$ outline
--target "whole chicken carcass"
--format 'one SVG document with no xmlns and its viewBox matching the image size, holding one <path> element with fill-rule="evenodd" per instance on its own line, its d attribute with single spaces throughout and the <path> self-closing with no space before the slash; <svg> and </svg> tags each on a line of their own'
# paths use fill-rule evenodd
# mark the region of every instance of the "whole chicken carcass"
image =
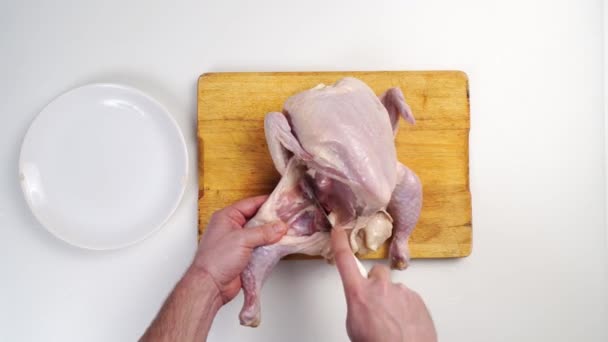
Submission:
<svg viewBox="0 0 608 342">
<path fill-rule="evenodd" d="M 355 78 L 344 78 L 330 86 L 320 85 L 290 97 L 284 105 L 283 112 L 269 112 L 265 118 L 265 134 L 274 165 L 282 177 L 271 195 L 245 227 L 252 227 L 280 219 L 290 226 L 287 233 L 277 244 L 256 248 L 248 265 L 241 276 L 245 299 L 240 315 L 241 325 L 256 326 L 260 323 L 260 294 L 262 286 L 272 269 L 283 256 L 300 253 L 331 258 L 328 229 L 338 225 L 348 230 L 353 251 L 361 253 L 378 248 L 392 235 L 389 251 L 389 259 L 393 268 L 402 269 L 407 267 L 409 260 L 407 240 L 417 222 L 422 202 L 422 186 L 416 174 L 397 160 L 394 139 L 400 115 L 409 123 L 414 124 L 414 117 L 399 88 L 390 88 L 379 97 L 363 82 Z M 317 201 L 311 198 L 310 184 Z"/>
</svg>

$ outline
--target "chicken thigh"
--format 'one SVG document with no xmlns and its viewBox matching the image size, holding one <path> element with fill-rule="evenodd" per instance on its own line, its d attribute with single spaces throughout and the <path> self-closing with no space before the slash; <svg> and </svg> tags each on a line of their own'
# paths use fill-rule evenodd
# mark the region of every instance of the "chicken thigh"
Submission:
<svg viewBox="0 0 608 342">
<path fill-rule="evenodd" d="M 393 268 L 405 269 L 410 261 L 407 240 L 418 219 L 422 202 L 422 186 L 415 173 L 397 161 L 394 139 L 400 116 L 413 125 L 414 117 L 399 88 L 391 88 L 379 97 L 363 82 L 355 78 L 344 78 L 330 86 L 320 85 L 287 98 L 282 113 L 270 112 L 265 119 L 265 134 L 274 165 L 282 177 L 279 183 L 268 199 L 244 228 L 251 227 L 278 220 L 286 222 L 289 227 L 287 234 L 276 244 L 257 248 L 241 277 L 245 300 L 240 316 L 241 325 L 256 326 L 260 323 L 260 293 L 263 283 L 280 258 L 289 254 L 300 253 L 331 258 L 328 229 L 338 225 L 348 230 L 353 253 L 362 253 L 379 248 L 389 237 L 393 236 L 389 251 L 389 259 Z M 318 201 L 311 198 L 311 191 Z"/>
</svg>

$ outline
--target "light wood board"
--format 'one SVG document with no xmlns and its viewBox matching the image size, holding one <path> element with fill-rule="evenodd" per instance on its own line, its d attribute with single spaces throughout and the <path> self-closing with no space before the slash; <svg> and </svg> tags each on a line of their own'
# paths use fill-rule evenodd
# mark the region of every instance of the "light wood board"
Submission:
<svg viewBox="0 0 608 342">
<path fill-rule="evenodd" d="M 385 72 L 308 72 L 286 73 L 213 73 L 201 75 L 198 84 L 199 229 L 202 234 L 211 213 L 244 197 L 270 193 L 279 180 L 279 175 L 274 167 L 266 145 L 263 128 L 263 118 L 267 112 L 281 111 L 284 101 L 291 95 L 321 83 L 331 84 L 342 77 L 353 76 L 363 80 L 378 94 L 390 87 L 397 86 L 401 88 L 417 122 L 414 127 L 401 120 L 396 142 L 398 159 L 417 173 L 423 184 L 423 205 L 421 217 L 409 241 L 412 258 L 464 257 L 470 254 L 472 242 L 471 205 L 468 168 L 469 112 L 468 81 L 465 73 L 457 71 L 389 71 Z M 386 245 L 380 249 L 362 257 L 374 259 L 387 257 Z"/>
</svg>

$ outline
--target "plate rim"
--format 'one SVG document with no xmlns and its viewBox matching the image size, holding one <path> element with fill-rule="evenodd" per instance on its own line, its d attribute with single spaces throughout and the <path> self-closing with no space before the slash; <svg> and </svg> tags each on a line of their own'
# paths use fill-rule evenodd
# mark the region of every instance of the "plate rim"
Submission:
<svg viewBox="0 0 608 342">
<path fill-rule="evenodd" d="M 188 181 L 190 177 L 189 166 L 189 157 L 188 150 L 183 133 L 176 120 L 169 110 L 161 103 L 153 97 L 139 89 L 129 85 L 119 83 L 105 82 L 94 82 L 75 87 L 61 93 L 48 102 L 35 116 L 29 124 L 26 132 L 23 136 L 19 152 L 18 169 L 18 178 L 23 195 L 29 209 L 32 214 L 41 226 L 52 235 L 58 239 L 70 245 L 87 250 L 102 251 L 116 250 L 125 248 L 140 243 L 156 233 L 164 227 L 169 219 L 174 215 L 183 199 Z M 38 211 L 34 209 L 30 196 L 27 195 L 24 181 L 23 170 L 24 163 L 23 159 L 24 147 L 30 135 L 30 131 L 35 124 L 50 106 L 60 99 L 78 91 L 88 88 L 96 88 L 111 87 L 130 92 L 146 99 L 159 109 L 162 115 L 168 118 L 171 127 L 177 132 L 178 144 L 184 157 L 184 162 L 183 166 L 184 172 L 181 178 L 179 193 L 175 200 L 172 204 L 165 217 L 161 220 L 148 232 L 128 242 L 101 247 L 80 243 L 67 238 L 58 233 L 52 225 L 42 219 L 39 215 Z"/>
</svg>

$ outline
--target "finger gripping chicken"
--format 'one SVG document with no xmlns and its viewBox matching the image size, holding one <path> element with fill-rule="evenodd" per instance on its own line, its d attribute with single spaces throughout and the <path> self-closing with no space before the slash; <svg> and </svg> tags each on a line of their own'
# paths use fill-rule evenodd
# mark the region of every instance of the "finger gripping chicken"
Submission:
<svg viewBox="0 0 608 342">
<path fill-rule="evenodd" d="M 287 98 L 282 112 L 267 113 L 264 124 L 266 139 L 275 167 L 282 177 L 272 194 L 246 226 L 251 227 L 280 219 L 289 225 L 288 233 L 276 244 L 257 248 L 241 277 L 245 300 L 240 316 L 241 325 L 256 326 L 260 323 L 260 292 L 264 282 L 280 258 L 290 254 L 299 253 L 331 257 L 328 229 L 330 225 L 339 225 L 349 231 L 351 247 L 356 254 L 378 249 L 388 238 L 393 237 L 388 251 L 392 268 L 405 269 L 409 261 L 408 238 L 417 222 L 422 204 L 422 186 L 416 174 L 397 160 L 394 140 L 400 116 L 412 125 L 416 122 L 399 88 L 390 88 L 379 97 L 363 82 L 355 78 L 344 78 L 330 86 L 320 85 Z M 330 224 L 319 207 L 305 190 L 304 177 L 312 180 L 315 195 L 329 216 Z"/>
</svg>

